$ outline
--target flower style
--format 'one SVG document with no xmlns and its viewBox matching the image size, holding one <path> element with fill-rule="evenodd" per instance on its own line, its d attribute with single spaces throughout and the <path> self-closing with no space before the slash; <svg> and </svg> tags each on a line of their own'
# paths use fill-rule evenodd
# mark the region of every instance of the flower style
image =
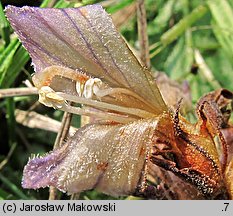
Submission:
<svg viewBox="0 0 233 216">
<path fill-rule="evenodd" d="M 159 176 L 161 171 L 169 173 L 174 191 L 182 192 L 173 185 L 177 182 L 184 181 L 192 194 L 188 198 L 228 198 L 225 174 L 227 155 L 226 144 L 219 128 L 213 124 L 209 117 L 211 112 L 211 118 L 216 116 L 216 110 L 222 115 L 217 107 L 218 103 L 217 99 L 211 98 L 212 103 L 206 103 L 204 98 L 198 107 L 199 121 L 196 125 L 189 124 L 179 113 L 179 108 L 175 112 L 166 105 L 151 73 L 139 63 L 115 28 L 109 15 L 98 5 L 91 5 L 79 8 L 55 9 L 51 8 L 47 9 L 28 7 L 19 8 L 11 6 L 7 7 L 6 14 L 13 28 L 30 54 L 36 72 L 33 77 L 33 81 L 39 92 L 39 101 L 45 105 L 73 113 L 95 117 L 96 121 L 81 128 L 61 147 L 44 156 L 30 159 L 24 170 L 22 183 L 23 187 L 36 189 L 41 187 L 54 186 L 62 191 L 73 193 L 95 188 L 104 193 L 115 196 L 131 194 L 138 190 L 145 189 L 145 181 L 150 174 L 155 172 L 154 176 Z M 222 163 L 219 159 L 219 155 L 214 139 L 215 135 L 219 137 L 223 156 Z M 233 96 L 224 89 L 219 96 L 231 98 Z M 71 106 L 69 102 L 82 103 L 82 107 Z"/>
</svg>

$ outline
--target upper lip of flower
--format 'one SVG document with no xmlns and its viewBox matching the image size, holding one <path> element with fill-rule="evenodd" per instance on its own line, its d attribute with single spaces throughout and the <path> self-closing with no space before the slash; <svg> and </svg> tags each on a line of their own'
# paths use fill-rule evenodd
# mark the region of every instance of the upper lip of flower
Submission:
<svg viewBox="0 0 233 216">
<path fill-rule="evenodd" d="M 69 9 L 44 9 L 27 7 L 19 8 L 8 6 L 6 10 L 7 17 L 24 45 L 31 55 L 33 64 L 37 73 L 35 76 L 40 76 L 46 68 L 54 65 L 69 68 L 77 73 L 101 79 L 109 88 L 122 89 L 121 92 L 114 92 L 115 100 L 107 103 L 118 103 L 130 108 L 136 108 L 143 109 L 157 116 L 167 110 L 167 106 L 165 104 L 152 76 L 149 71 L 141 66 L 113 25 L 111 19 L 108 14 L 104 11 L 100 5 L 91 5 L 86 7 Z M 129 96 L 126 103 L 125 95 Z M 126 92 L 122 92 L 123 88 Z"/>
</svg>

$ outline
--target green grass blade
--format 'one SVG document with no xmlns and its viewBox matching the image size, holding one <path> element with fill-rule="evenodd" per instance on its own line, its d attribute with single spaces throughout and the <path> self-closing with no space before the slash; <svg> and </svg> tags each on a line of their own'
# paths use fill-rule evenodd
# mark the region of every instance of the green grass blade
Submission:
<svg viewBox="0 0 233 216">
<path fill-rule="evenodd" d="M 40 7 L 42 8 L 46 8 L 49 4 L 51 1 L 52 0 L 45 0 L 41 3 Z"/>
<path fill-rule="evenodd" d="M 67 2 L 63 0 L 58 1 L 55 5 L 54 8 L 65 8 L 74 6 L 74 3 L 70 2 Z"/>
<path fill-rule="evenodd" d="M 151 35 L 157 34 L 164 30 L 164 29 L 168 24 L 173 12 L 172 9 L 174 5 L 175 1 L 176 0 L 168 0 L 161 9 L 160 8 L 158 14 L 153 21 L 148 24 L 148 34 Z"/>
<path fill-rule="evenodd" d="M 2 38 L 5 42 L 5 46 L 7 46 L 10 42 L 10 27 L 8 22 L 5 16 L 4 11 L 0 0 L 0 22 L 1 34 Z"/>
<path fill-rule="evenodd" d="M 208 8 L 202 5 L 199 5 L 198 7 L 193 10 L 190 14 L 186 16 L 182 19 L 175 25 L 169 30 L 162 35 L 160 39 L 163 45 L 166 46 L 175 40 L 181 35 L 194 23 L 198 20 L 205 15 L 208 10 Z"/>
<path fill-rule="evenodd" d="M 119 1 L 119 3 L 108 8 L 105 10 L 109 13 L 112 14 L 123 8 L 127 6 L 133 2 L 133 0 L 125 0 L 123 1 Z"/>
<path fill-rule="evenodd" d="M 212 14 L 214 21 L 213 25 L 214 25 L 213 31 L 218 41 L 222 47 L 232 64 L 233 64 L 233 35 L 233 22 L 232 24 L 233 16 L 233 11 L 230 4 L 225 0 L 215 0 L 213 1 L 208 1 L 208 5 Z"/>
<path fill-rule="evenodd" d="M 5 177 L 0 173 L 0 179 L 4 184 L 6 186 L 16 195 L 21 199 L 22 199 L 26 200 L 31 199 L 25 195 L 19 188 Z"/>
<path fill-rule="evenodd" d="M 7 192 L 4 190 L 0 188 L 0 200 L 11 200 L 15 199 L 13 200 L 17 199 L 17 197 L 11 194 L 8 193 L 10 192 Z"/>
<path fill-rule="evenodd" d="M 22 47 L 22 44 L 16 52 L 12 60 L 12 62 L 17 62 L 17 64 L 11 64 L 6 73 L 6 76 L 3 82 L 5 88 L 9 88 L 14 82 L 16 78 L 20 73 L 24 67 L 25 65 L 30 59 L 28 52 Z"/>
<path fill-rule="evenodd" d="M 11 146 L 15 144 L 16 142 L 16 138 L 15 129 L 16 125 L 15 116 L 15 103 L 13 98 L 7 98 L 6 102 L 7 122 L 8 129 L 9 133 L 8 135 L 9 139 L 8 137 L 9 146 Z"/>
<path fill-rule="evenodd" d="M 0 57 L 0 86 L 1 88 L 4 87 L 3 84 L 4 79 L 7 73 L 7 71 L 11 64 L 13 60 L 14 56 L 15 53 L 20 44 L 17 39 L 13 39 L 4 51 Z"/>
</svg>

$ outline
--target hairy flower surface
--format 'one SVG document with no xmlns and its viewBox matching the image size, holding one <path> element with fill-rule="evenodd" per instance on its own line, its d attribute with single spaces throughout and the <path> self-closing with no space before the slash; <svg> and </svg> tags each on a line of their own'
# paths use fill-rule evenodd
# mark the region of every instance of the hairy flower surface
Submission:
<svg viewBox="0 0 233 216">
<path fill-rule="evenodd" d="M 89 189 L 96 188 L 105 193 L 113 195 L 125 195 L 133 192 L 142 178 L 145 165 L 146 154 L 150 148 L 153 132 L 156 127 L 158 115 L 167 109 L 153 78 L 149 72 L 141 66 L 116 30 L 109 15 L 98 5 L 67 9 L 44 9 L 27 7 L 19 8 L 11 6 L 7 7 L 6 12 L 8 18 L 23 44 L 30 53 L 36 73 L 33 78 L 34 84 L 39 89 L 41 102 L 47 105 L 80 114 L 84 114 L 96 117 L 106 121 L 88 125 L 82 128 L 62 147 L 41 158 L 30 159 L 24 170 L 22 186 L 26 188 L 37 188 L 51 185 L 70 193 L 78 192 Z M 73 99 L 77 102 L 85 105 L 80 109 L 68 106 L 67 101 Z M 101 80 L 101 86 L 95 85 L 94 78 Z M 85 93 L 92 97 L 85 97 Z M 61 95 L 56 94 L 58 91 Z"/>
<path fill-rule="evenodd" d="M 137 191 L 153 194 L 158 198 L 162 192 L 166 198 L 185 199 L 201 199 L 230 198 L 226 184 L 232 188 L 230 172 L 232 165 L 228 165 L 226 142 L 220 129 L 224 122 L 223 112 L 220 106 L 226 107 L 232 100 L 233 96 L 231 92 L 224 90 L 210 94 L 200 100 L 197 107 L 198 120 L 197 124 L 189 124 L 179 113 L 179 108 L 174 111 L 166 105 L 151 73 L 139 63 L 115 28 L 109 15 L 98 5 L 91 5 L 79 8 L 55 9 L 50 8 L 46 9 L 27 7 L 19 8 L 11 6 L 6 7 L 6 14 L 12 26 L 30 55 L 36 72 L 33 78 L 34 85 L 38 88 L 39 96 L 39 101 L 47 106 L 82 115 L 93 116 L 96 121 L 79 129 L 63 146 L 42 157 L 31 158 L 24 169 L 22 187 L 36 189 L 41 187 L 54 186 L 63 191 L 73 193 L 96 188 L 100 191 L 115 196 L 131 194 Z M 145 180 L 150 176 L 155 186 L 152 192 L 150 187 L 145 188 Z M 70 101 L 82 105 L 81 107 L 74 106 Z M 228 102 L 220 103 L 218 98 Z"/>
</svg>

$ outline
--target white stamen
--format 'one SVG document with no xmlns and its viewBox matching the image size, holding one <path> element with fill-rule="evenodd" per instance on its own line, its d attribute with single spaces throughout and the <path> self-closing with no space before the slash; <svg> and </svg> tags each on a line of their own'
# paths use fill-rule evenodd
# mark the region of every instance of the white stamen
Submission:
<svg viewBox="0 0 233 216">
<path fill-rule="evenodd" d="M 81 97 L 82 96 L 83 88 L 83 84 L 81 84 L 81 83 L 77 81 L 76 84 L 76 90 L 79 96 Z"/>
<path fill-rule="evenodd" d="M 148 118 L 153 116 L 153 114 L 149 112 L 140 109 L 134 108 L 125 107 L 107 103 L 92 99 L 88 98 L 71 95 L 61 92 L 56 92 L 48 86 L 43 86 L 39 91 L 39 102 L 49 107 L 52 107 L 56 109 L 61 109 L 68 112 L 80 115 L 84 115 L 91 116 L 103 119 L 114 121 L 121 123 L 125 123 L 136 120 L 140 118 Z M 92 79 L 89 83 L 86 82 L 87 86 L 85 91 L 83 93 L 86 91 L 86 97 L 94 93 L 98 95 L 99 88 L 101 84 L 101 81 Z M 81 108 L 68 105 L 67 101 L 68 101 L 86 105 L 90 106 L 95 108 L 95 110 L 85 107 Z"/>
<path fill-rule="evenodd" d="M 91 98 L 94 96 L 92 95 L 97 95 L 98 91 L 99 91 L 102 84 L 102 81 L 98 78 L 91 78 L 89 79 L 83 84 L 78 81 L 76 83 L 76 90 L 79 96 L 81 97 L 81 96 L 85 98 Z"/>
<path fill-rule="evenodd" d="M 38 91 L 39 95 L 39 102 L 45 105 L 45 106 L 52 107 L 56 109 L 60 109 L 65 101 L 62 96 L 57 95 L 57 94 L 53 89 L 48 86 L 44 86 Z"/>
<path fill-rule="evenodd" d="M 99 118 L 103 120 L 116 121 L 114 122 L 122 123 L 126 123 L 137 120 L 137 118 L 133 118 L 126 115 L 116 114 L 114 113 L 104 112 L 100 110 L 93 110 L 86 107 L 83 107 L 83 108 L 71 106 L 67 104 L 64 104 L 62 108 L 60 108 L 64 111 L 75 114 L 80 115 L 84 115 L 92 117 Z"/>
<path fill-rule="evenodd" d="M 129 115 L 133 115 L 142 118 L 148 118 L 153 116 L 155 115 L 151 113 L 140 109 L 134 108 L 125 107 L 107 103 L 99 101 L 81 97 L 71 95 L 61 92 L 57 92 L 58 96 L 62 97 L 65 100 L 77 103 L 91 106 L 97 108 L 115 111 L 119 113 L 124 113 Z"/>
</svg>

